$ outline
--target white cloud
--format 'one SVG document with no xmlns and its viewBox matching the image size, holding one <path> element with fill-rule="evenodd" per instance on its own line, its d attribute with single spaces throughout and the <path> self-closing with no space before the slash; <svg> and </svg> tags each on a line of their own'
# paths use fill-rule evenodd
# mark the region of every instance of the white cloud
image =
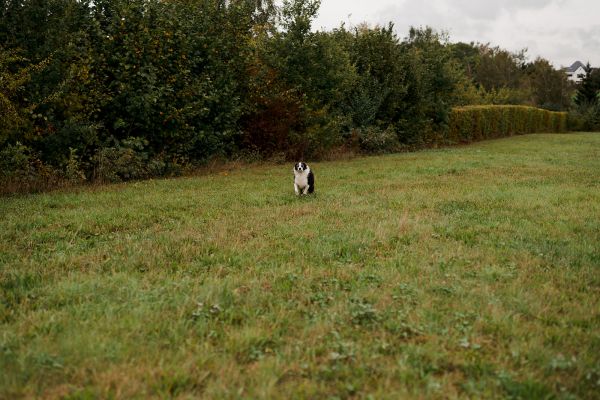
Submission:
<svg viewBox="0 0 600 400">
<path fill-rule="evenodd" d="M 446 0 L 419 1 L 411 0 L 376 0 L 360 1 L 338 0 L 322 0 L 320 14 L 314 24 L 315 28 L 332 29 L 343 21 L 353 26 L 364 21 L 373 24 L 385 24 L 390 21 L 394 22 L 399 37 L 405 37 L 410 26 L 428 26 L 449 32 L 451 41 L 457 41 L 489 43 L 513 51 L 527 48 L 530 60 L 540 56 L 550 60 L 556 67 L 570 65 L 574 60 L 588 61 L 595 66 L 600 66 L 600 5 L 600 1 L 574 0 L 508 0 L 498 1 Z"/>
</svg>

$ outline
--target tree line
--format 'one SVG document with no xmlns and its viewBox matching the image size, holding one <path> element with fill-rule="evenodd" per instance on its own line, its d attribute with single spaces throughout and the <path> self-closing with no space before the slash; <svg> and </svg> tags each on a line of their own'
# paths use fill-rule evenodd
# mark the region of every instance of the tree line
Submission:
<svg viewBox="0 0 600 400">
<path fill-rule="evenodd" d="M 115 181 L 176 173 L 186 166 L 200 164 L 214 157 L 277 158 L 293 159 L 322 157 L 340 146 L 367 152 L 391 151 L 434 145 L 447 128 L 452 107 L 485 104 L 529 105 L 552 110 L 581 109 L 575 119 L 583 128 L 597 111 L 597 98 L 576 103 L 577 91 L 563 73 L 541 57 L 529 63 L 524 52 L 513 53 L 490 45 L 474 43 L 451 43 L 447 35 L 429 28 L 411 28 L 406 37 L 399 37 L 392 26 L 341 26 L 328 32 L 311 29 L 320 4 L 318 0 L 285 0 L 279 5 L 269 0 L 0 0 L 0 177 L 6 181 L 56 184 L 60 181 L 100 180 Z"/>
</svg>

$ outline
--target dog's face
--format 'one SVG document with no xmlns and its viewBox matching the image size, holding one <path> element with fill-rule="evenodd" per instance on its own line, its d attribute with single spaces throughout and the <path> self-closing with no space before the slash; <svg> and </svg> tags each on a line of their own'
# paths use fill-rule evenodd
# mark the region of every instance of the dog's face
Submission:
<svg viewBox="0 0 600 400">
<path fill-rule="evenodd" d="M 296 163 L 294 167 L 294 170 L 300 173 L 307 170 L 308 168 L 307 164 L 302 162 L 298 162 L 300 163 Z"/>
</svg>

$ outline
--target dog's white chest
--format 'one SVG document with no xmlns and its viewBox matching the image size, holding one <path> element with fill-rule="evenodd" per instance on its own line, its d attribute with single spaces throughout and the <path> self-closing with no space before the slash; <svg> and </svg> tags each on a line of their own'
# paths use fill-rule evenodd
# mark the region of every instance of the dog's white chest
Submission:
<svg viewBox="0 0 600 400">
<path fill-rule="evenodd" d="M 295 177 L 294 182 L 298 187 L 303 188 L 307 186 L 308 186 L 308 171 L 304 171 L 300 172 L 294 171 Z"/>
</svg>

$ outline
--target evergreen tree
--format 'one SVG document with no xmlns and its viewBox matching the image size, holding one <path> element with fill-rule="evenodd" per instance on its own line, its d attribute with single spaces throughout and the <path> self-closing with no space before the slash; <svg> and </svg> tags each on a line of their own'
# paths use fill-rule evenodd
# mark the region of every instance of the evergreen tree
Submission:
<svg viewBox="0 0 600 400">
<path fill-rule="evenodd" d="M 575 100 L 576 104 L 580 106 L 588 104 L 591 105 L 598 103 L 598 99 L 600 92 L 600 70 L 597 68 L 592 68 L 588 62 L 585 68 L 586 72 L 586 75 L 580 83 L 577 92 Z"/>
</svg>

